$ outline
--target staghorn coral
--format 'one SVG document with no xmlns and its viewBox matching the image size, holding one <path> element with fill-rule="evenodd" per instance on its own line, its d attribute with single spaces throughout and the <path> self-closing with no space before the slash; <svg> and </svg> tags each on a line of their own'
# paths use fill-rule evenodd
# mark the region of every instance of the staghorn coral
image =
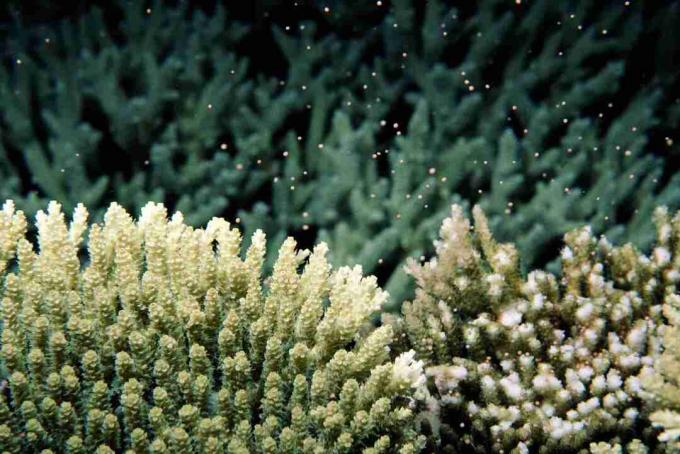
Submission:
<svg viewBox="0 0 680 454">
<path fill-rule="evenodd" d="M 326 245 L 318 244 L 313 251 L 298 251 L 292 238 L 283 242 L 271 276 L 263 280 L 261 269 L 265 253 L 265 235 L 257 230 L 243 259 L 240 255 L 241 234 L 223 219 L 213 218 L 204 230 L 188 227 L 179 211 L 170 218 L 161 204 L 147 203 L 137 222 L 117 204 L 110 205 L 101 224 L 87 225 L 87 209 L 78 204 L 69 225 L 56 201 L 36 216 L 39 251 L 25 237 L 25 216 L 8 201 L 0 215 L 0 251 L 4 273 L 0 359 L 6 381 L 0 399 L 0 445 L 5 452 L 127 452 L 131 453 L 246 452 L 418 452 L 423 442 L 415 430 L 413 400 L 425 382 L 422 365 L 410 351 L 389 360 L 393 332 L 390 325 L 372 329 L 367 322 L 387 297 L 372 277 L 363 277 L 359 267 L 332 270 L 326 260 Z M 80 263 L 81 241 L 88 234 L 87 263 Z"/>
<path fill-rule="evenodd" d="M 656 212 L 659 235 L 658 244 L 649 258 L 639 253 L 631 244 L 614 248 L 604 237 L 596 241 L 587 226 L 567 233 L 562 254 L 562 278 L 543 271 L 533 271 L 525 278 L 519 273 L 518 253 L 513 245 L 495 243 L 481 208 L 474 208 L 474 231 L 458 205 L 441 226 L 436 257 L 422 265 L 412 262 L 408 270 L 417 280 L 416 300 L 403 304 L 403 320 L 388 316 L 390 323 L 405 334 L 420 358 L 424 360 L 441 408 L 441 433 L 443 449 L 483 452 L 544 453 L 559 451 L 576 452 L 590 448 L 594 452 L 647 452 L 655 446 L 655 431 L 650 423 L 641 381 L 650 375 L 656 354 L 660 349 L 663 304 L 678 302 L 678 216 L 672 226 L 663 209 Z"/>
<path fill-rule="evenodd" d="M 460 2 L 398 0 L 384 3 L 385 16 L 360 15 L 372 24 L 357 25 L 359 13 L 374 7 L 364 2 L 343 1 L 330 5 L 329 21 L 347 20 L 357 43 L 344 38 L 345 55 L 362 52 L 355 69 L 348 70 L 351 59 L 328 58 L 338 70 L 338 83 L 328 86 L 316 84 L 309 125 L 283 143 L 288 153 L 282 173 L 274 185 L 271 205 L 240 214 L 246 228 L 265 226 L 273 233 L 277 228 L 318 230 L 318 238 L 329 243 L 333 263 L 360 263 L 364 269 L 385 278 L 393 309 L 412 294 L 412 281 L 402 270 L 407 258 L 431 254 L 431 241 L 452 203 L 479 204 L 489 216 L 490 226 L 499 239 L 515 241 L 525 268 L 549 264 L 555 270 L 560 238 L 568 231 L 588 222 L 595 234 L 605 233 L 612 241 L 629 241 L 645 249 L 654 241 L 646 224 L 656 205 L 680 206 L 680 178 L 665 158 L 677 153 L 677 146 L 654 139 L 662 129 L 672 138 L 674 121 L 666 118 L 676 96 L 657 75 L 629 90 L 640 49 L 649 47 L 649 35 L 660 31 L 659 16 L 667 10 L 649 10 L 639 3 L 613 5 L 595 1 L 563 2 L 540 0 L 518 4 L 488 0 L 465 6 Z M 280 35 L 280 47 L 297 49 L 290 62 L 307 58 L 304 50 L 327 46 L 312 33 L 293 31 Z"/>
<path fill-rule="evenodd" d="M 227 17 L 224 8 L 218 7 L 209 15 L 182 5 L 164 8 L 157 0 L 148 9 L 143 2 L 113 2 L 105 13 L 96 7 L 88 8 L 77 21 L 63 20 L 49 26 L 19 28 L 5 37 L 3 49 L 13 57 L 0 66 L 0 152 L 0 170 L 11 177 L 11 184 L 0 195 L 16 197 L 17 205 L 31 215 L 50 200 L 57 199 L 70 211 L 81 201 L 91 208 L 98 221 L 112 198 L 129 209 L 139 209 L 149 200 L 172 200 L 175 208 L 187 213 L 187 223 L 202 224 L 226 209 L 233 196 L 254 193 L 263 182 L 264 174 L 254 167 L 248 174 L 240 170 L 255 161 L 255 156 L 245 152 L 235 156 L 226 149 L 240 128 L 230 126 L 238 115 L 233 106 L 245 104 L 252 91 L 251 84 L 246 81 L 247 61 L 232 51 L 245 32 L 244 27 Z"/>
<path fill-rule="evenodd" d="M 215 215 L 240 218 L 246 232 L 265 229 L 273 253 L 288 234 L 328 242 L 332 264 L 358 264 L 384 281 L 394 307 L 412 293 L 412 283 L 402 270 L 405 259 L 431 253 L 431 240 L 452 202 L 482 205 L 499 239 L 516 241 L 524 265 L 532 267 L 555 261 L 563 233 L 586 222 L 596 234 L 646 247 L 652 240 L 644 226 L 655 205 L 680 206 L 676 132 L 680 110 L 675 102 L 676 71 L 665 72 L 642 56 L 658 53 L 665 66 L 676 60 L 673 11 L 679 2 L 557 2 L 548 0 L 459 2 L 395 0 L 379 5 L 356 0 L 299 2 L 292 8 L 284 2 L 257 1 L 258 7 L 244 8 L 242 2 L 221 2 L 222 7 L 198 7 L 191 3 L 114 1 L 84 10 L 70 21 L 7 26 L 0 82 L 0 198 L 14 198 L 18 206 L 31 215 L 49 199 L 59 199 L 68 211 L 83 200 L 97 220 L 112 199 L 135 212 L 151 199 L 183 212 L 189 225 L 201 225 Z"/>
</svg>

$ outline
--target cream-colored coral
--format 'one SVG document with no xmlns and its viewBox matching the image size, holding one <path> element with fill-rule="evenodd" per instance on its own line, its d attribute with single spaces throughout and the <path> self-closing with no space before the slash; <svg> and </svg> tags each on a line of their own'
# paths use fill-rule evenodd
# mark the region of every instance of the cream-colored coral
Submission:
<svg viewBox="0 0 680 454">
<path fill-rule="evenodd" d="M 8 201 L 0 215 L 0 256 L 5 283 L 2 294 L 2 364 L 8 374 L 9 400 L 0 393 L 0 444 L 6 452 L 50 449 L 56 452 L 234 452 L 418 452 L 424 441 L 415 431 L 413 398 L 425 381 L 422 364 L 410 356 L 388 359 L 394 331 L 388 326 L 372 329 L 369 318 L 387 298 L 373 277 L 363 277 L 360 267 L 332 270 L 326 259 L 327 247 L 321 243 L 312 251 L 297 251 L 294 239 L 285 240 L 270 279 L 262 279 L 265 246 L 264 234 L 257 230 L 243 260 L 240 233 L 223 219 L 212 219 L 204 230 L 186 226 L 179 212 L 169 218 L 163 205 L 148 203 L 137 222 L 116 203 L 107 210 L 103 223 L 87 228 L 87 210 L 78 205 L 68 226 L 58 203 L 37 214 L 38 252 L 24 237 L 27 223 Z M 79 261 L 86 248 L 88 259 Z"/>
<path fill-rule="evenodd" d="M 605 239 L 595 239 L 586 227 L 565 235 L 561 278 L 543 271 L 531 271 L 525 279 L 519 272 L 518 253 L 512 245 L 495 243 L 480 208 L 474 208 L 474 229 L 457 205 L 441 227 L 436 257 L 421 265 L 414 262 L 408 268 L 418 284 L 415 300 L 403 305 L 404 321 L 393 323 L 410 341 L 419 358 L 426 362 L 426 369 L 439 400 L 442 421 L 451 436 L 447 442 L 498 452 L 552 452 L 567 448 L 575 452 L 603 439 L 624 446 L 642 446 L 639 442 L 654 443 L 655 433 L 650 421 L 640 380 L 651 370 L 660 348 L 660 334 L 664 319 L 661 308 L 677 297 L 678 243 L 673 240 L 660 241 L 651 258 L 642 255 L 631 246 L 613 247 Z M 659 233 L 677 239 L 679 229 L 661 221 Z M 605 449 L 595 443 L 592 449 Z"/>
<path fill-rule="evenodd" d="M 0 213 L 0 273 L 4 272 L 7 266 L 7 262 L 15 257 L 17 252 L 17 241 L 24 236 L 26 232 L 27 223 L 23 212 L 15 210 L 14 201 L 8 200 L 4 204 Z"/>
<path fill-rule="evenodd" d="M 655 426 L 662 429 L 658 439 L 675 450 L 680 452 L 680 296 L 677 290 L 677 285 L 680 280 L 680 212 L 671 218 L 666 210 L 660 209 L 655 214 L 658 227 L 658 244 L 652 255 L 653 262 L 664 268 L 663 287 L 657 291 L 663 296 L 663 311 L 668 323 L 662 327 L 662 342 L 663 352 L 656 357 L 654 367 L 649 369 L 643 378 L 642 382 L 651 406 L 655 409 L 650 418 Z"/>
</svg>

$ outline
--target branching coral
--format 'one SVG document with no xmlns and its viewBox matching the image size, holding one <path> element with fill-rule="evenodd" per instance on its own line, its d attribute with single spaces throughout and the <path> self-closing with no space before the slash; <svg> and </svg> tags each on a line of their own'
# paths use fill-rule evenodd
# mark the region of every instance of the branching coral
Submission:
<svg viewBox="0 0 680 454">
<path fill-rule="evenodd" d="M 113 28 L 103 12 L 93 7 L 76 22 L 65 20 L 52 27 L 21 28 L 7 37 L 4 49 L 13 56 L 11 63 L 0 67 L 0 96 L 3 106 L 0 116 L 0 168 L 16 179 L 27 171 L 31 181 L 22 181 L 16 192 L 17 204 L 32 214 L 48 200 L 57 198 L 70 211 L 79 201 L 91 206 L 98 220 L 112 197 L 128 208 L 138 209 L 149 200 L 176 200 L 175 208 L 187 211 L 187 222 L 194 224 L 203 223 L 226 208 L 231 195 L 254 192 L 262 182 L 262 173 L 255 169 L 248 173 L 239 170 L 255 161 L 255 156 L 244 153 L 236 158 L 219 146 L 235 140 L 227 133 L 237 111 L 232 106 L 244 104 L 251 91 L 245 80 L 247 62 L 231 51 L 243 34 L 244 27 L 227 19 L 223 8 L 218 8 L 209 16 L 200 11 L 189 11 L 187 7 L 165 8 L 157 1 L 148 9 L 140 2 L 119 2 L 111 5 L 118 20 Z"/>
<path fill-rule="evenodd" d="M 272 275 L 263 281 L 261 270 L 265 252 L 265 234 L 256 231 L 243 260 L 240 255 L 241 234 L 223 219 L 213 218 L 204 230 L 188 227 L 179 211 L 169 219 L 163 205 L 147 203 L 137 222 L 115 203 L 106 212 L 103 223 L 87 226 L 87 209 L 78 205 L 68 226 L 57 202 L 37 214 L 38 252 L 24 236 L 25 218 L 9 201 L 0 215 L 0 257 L 6 270 L 2 295 L 1 362 L 7 381 L 0 398 L 0 444 L 5 452 L 168 452 L 177 453 L 200 452 L 418 452 L 423 442 L 415 430 L 413 400 L 425 381 L 421 362 L 408 352 L 389 360 L 393 333 L 390 325 L 373 329 L 368 322 L 387 297 L 372 277 L 363 277 L 359 267 L 332 270 L 326 260 L 327 247 L 322 243 L 311 251 L 298 251 L 292 238 L 283 242 Z M 81 266 L 81 241 L 88 233 L 87 262 Z"/>
<path fill-rule="evenodd" d="M 564 446 L 575 451 L 587 447 L 606 449 L 597 442 L 606 441 L 634 451 L 643 444 L 653 447 L 655 432 L 649 421 L 640 381 L 651 373 L 655 355 L 660 351 L 659 331 L 663 321 L 662 306 L 678 301 L 678 221 L 670 223 L 661 210 L 657 214 L 660 239 L 650 258 L 641 254 L 632 246 L 614 247 L 605 239 L 596 240 L 586 226 L 566 234 L 562 257 L 562 279 L 543 271 L 532 271 L 525 279 L 518 271 L 518 252 L 513 245 L 495 243 L 481 209 L 474 209 L 474 231 L 459 206 L 454 206 L 451 217 L 444 220 L 436 246 L 437 256 L 423 265 L 412 262 L 408 271 L 417 279 L 416 299 L 403 305 L 404 321 L 392 320 L 405 331 L 419 357 L 425 360 L 442 408 L 444 443 L 468 445 L 482 452 L 553 452 Z"/>
<path fill-rule="evenodd" d="M 151 199 L 183 212 L 189 225 L 201 225 L 215 215 L 239 216 L 248 236 L 258 228 L 266 231 L 272 253 L 291 232 L 328 242 L 331 262 L 339 265 L 356 264 L 384 279 L 394 305 L 411 294 L 412 283 L 402 270 L 405 259 L 431 253 L 430 242 L 452 202 L 482 205 L 499 239 L 514 241 L 527 268 L 555 261 L 561 235 L 585 222 L 611 239 L 646 247 L 653 241 L 644 225 L 656 205 L 680 206 L 680 181 L 672 157 L 678 154 L 678 141 L 672 141 L 680 110 L 673 104 L 677 73 L 660 71 L 646 56 L 663 50 L 662 62 L 673 62 L 678 47 L 656 35 L 673 35 L 672 6 L 593 1 L 565 2 L 538 0 L 520 3 L 490 0 L 473 3 L 397 0 L 380 5 L 353 0 L 300 2 L 292 9 L 280 2 L 264 2 L 247 14 L 239 2 L 221 2 L 221 7 L 116 0 L 85 11 L 73 20 L 8 29 L 0 75 L 0 193 L 31 215 L 49 199 L 59 199 L 69 211 L 78 202 L 87 203 L 97 221 L 111 199 L 134 211 Z M 648 71 L 636 71 L 641 60 Z"/>
<path fill-rule="evenodd" d="M 340 87 L 322 88 L 312 104 L 315 114 L 333 119 L 323 132 L 320 120 L 297 140 L 286 142 L 289 155 L 285 173 L 274 187 L 278 201 L 252 221 L 247 213 L 241 216 L 246 224 L 262 225 L 266 218 L 285 220 L 297 229 L 306 224 L 318 228 L 320 238 L 329 243 L 332 258 L 339 263 L 357 263 L 384 276 L 395 307 L 411 293 L 412 282 L 401 269 L 407 259 L 431 253 L 431 241 L 452 203 L 479 204 L 489 216 L 490 227 L 501 240 L 516 242 L 523 266 L 529 269 L 550 262 L 555 271 L 560 238 L 570 230 L 588 222 L 595 234 L 605 233 L 613 241 L 629 241 L 646 249 L 654 238 L 646 224 L 656 205 L 680 206 L 680 178 L 660 158 L 674 154 L 678 145 L 653 139 L 660 127 L 672 130 L 672 121 L 663 120 L 674 97 L 665 91 L 667 84 L 654 80 L 631 93 L 628 86 L 634 74 L 636 54 L 659 24 L 641 4 L 603 6 L 602 1 L 558 2 L 543 0 L 513 4 L 493 0 L 477 2 L 469 7 L 434 0 L 422 3 L 405 0 L 389 2 L 386 16 L 373 27 L 365 26 L 365 36 L 345 49 L 368 49 L 351 76 L 340 80 Z M 333 20 L 357 20 L 358 1 L 332 5 Z M 315 49 L 320 45 L 306 36 L 297 38 Z M 342 89 L 342 103 L 332 95 Z"/>
<path fill-rule="evenodd" d="M 649 392 L 650 401 L 657 410 L 649 416 L 655 425 L 663 428 L 663 432 L 659 436 L 659 440 L 666 442 L 676 449 L 680 449 L 680 314 L 680 297 L 672 286 L 666 289 L 666 296 L 663 311 L 669 323 L 663 327 L 662 337 L 663 353 L 657 358 L 653 372 L 644 377 L 643 382 L 645 390 Z M 676 282 L 679 278 L 678 271 L 680 267 L 680 212 L 670 219 L 667 212 L 662 210 L 657 213 L 657 221 L 660 226 L 658 240 L 660 246 L 655 252 L 656 260 L 672 262 L 672 267 L 668 272 Z"/>
</svg>

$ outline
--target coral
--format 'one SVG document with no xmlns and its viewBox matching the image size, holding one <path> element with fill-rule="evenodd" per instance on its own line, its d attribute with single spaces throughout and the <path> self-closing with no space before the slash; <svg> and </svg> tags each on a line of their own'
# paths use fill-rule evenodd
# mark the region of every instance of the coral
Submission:
<svg viewBox="0 0 680 454">
<path fill-rule="evenodd" d="M 477 452 L 643 452 L 680 450 L 680 296 L 680 217 L 656 206 L 680 207 L 678 69 L 679 2 L 519 1 L 443 2 L 332 0 L 286 3 L 268 1 L 204 3 L 120 0 L 83 8 L 60 20 L 27 20 L 23 13 L 0 25 L 0 199 L 11 199 L 0 213 L 0 274 L 3 278 L 0 326 L 0 444 L 7 451 L 82 452 L 414 452 L 419 450 Z M 12 0 L 3 8 L 27 13 L 26 6 Z M 225 221 L 215 216 L 237 219 L 244 236 Z M 653 216 L 658 224 L 656 241 L 646 222 Z M 379 309 L 394 312 L 375 325 Z M 474 229 L 465 218 L 473 205 Z M 136 221 L 125 210 L 142 213 Z"/>
<path fill-rule="evenodd" d="M 661 307 L 678 303 L 678 214 L 671 223 L 664 209 L 656 211 L 658 241 L 650 257 L 643 255 L 630 244 L 615 248 L 603 237 L 596 239 L 587 226 L 565 234 L 560 278 L 542 270 L 530 272 L 525 278 L 519 271 L 517 248 L 511 244 L 499 244 L 493 239 L 487 220 L 479 206 L 474 209 L 474 230 L 458 205 L 453 207 L 451 215 L 442 224 L 435 257 L 422 265 L 412 261 L 408 269 L 417 281 L 416 298 L 403 304 L 403 320 L 391 317 L 389 325 L 406 334 L 418 357 L 426 362 L 426 371 L 440 403 L 442 444 L 480 452 L 553 452 L 566 448 L 573 452 L 590 447 L 597 452 L 608 449 L 601 441 L 633 452 L 654 447 L 656 432 L 649 420 L 649 411 L 641 384 L 650 375 L 661 345 L 664 317 Z M 663 414 L 656 413 L 651 420 L 659 421 Z"/>
<path fill-rule="evenodd" d="M 678 147 L 670 140 L 659 150 L 657 138 L 677 123 L 678 109 L 672 105 L 673 72 L 658 70 L 658 76 L 643 81 L 630 67 L 657 40 L 671 58 L 676 52 L 661 35 L 674 16 L 672 5 L 646 8 L 637 3 L 608 8 L 593 0 L 574 4 L 544 0 L 517 5 L 488 0 L 473 8 L 451 8 L 436 0 L 418 5 L 404 0 L 380 7 L 351 2 L 310 4 L 299 9 L 322 19 L 277 23 L 275 6 L 266 34 L 275 62 L 265 65 L 257 54 L 243 55 L 245 24 L 256 30 L 262 24 L 235 22 L 227 6 L 208 12 L 153 3 L 148 10 L 138 2 L 113 3 L 106 18 L 96 8 L 73 22 L 10 32 L 6 48 L 13 59 L 0 70 L 0 174 L 4 175 L 1 192 L 31 215 L 50 198 L 59 199 L 70 211 L 79 200 L 94 208 L 96 220 L 111 199 L 134 211 L 151 199 L 185 212 L 189 223 L 198 226 L 216 215 L 238 216 L 249 234 L 264 227 L 272 253 L 290 232 L 329 242 L 333 264 L 358 264 L 384 278 L 394 306 L 410 292 L 411 284 L 401 269 L 407 258 L 431 254 L 430 241 L 452 202 L 482 205 L 498 238 L 516 241 L 525 270 L 554 261 L 560 237 L 570 229 L 588 222 L 595 233 L 647 247 L 652 239 L 644 225 L 655 205 L 677 206 L 680 181 L 666 159 Z"/>
<path fill-rule="evenodd" d="M 0 257 L 4 272 L 0 362 L 5 379 L 0 397 L 0 444 L 5 452 L 152 452 L 156 453 L 221 452 L 239 453 L 256 452 L 418 452 L 424 440 L 415 430 L 416 399 L 425 394 L 423 364 L 408 351 L 391 360 L 392 326 L 373 328 L 368 320 L 387 298 L 373 277 L 363 277 L 360 267 L 332 269 L 326 258 L 327 248 L 322 242 L 311 251 L 297 250 L 294 239 L 284 240 L 270 277 L 261 273 L 266 247 L 264 233 L 256 231 L 242 259 L 240 233 L 222 218 L 213 218 L 203 230 L 187 226 L 180 211 L 168 219 L 166 210 L 161 204 L 147 203 L 136 222 L 120 205 L 111 204 L 102 222 L 88 226 L 87 210 L 79 203 L 68 226 L 58 203 L 50 203 L 46 212 L 37 212 L 38 251 L 24 236 L 27 227 L 24 214 L 7 201 L 0 215 Z M 82 239 L 88 237 L 85 260 Z"/>
<path fill-rule="evenodd" d="M 678 380 L 680 376 L 680 296 L 674 286 L 667 286 L 664 290 L 664 303 L 663 310 L 668 322 L 661 331 L 663 351 L 656 359 L 654 370 L 645 376 L 642 383 L 645 389 L 649 394 L 648 398 L 651 404 L 656 410 L 651 414 L 650 418 L 655 425 L 663 428 L 663 432 L 659 435 L 659 439 L 676 449 L 680 449 L 680 384 Z M 660 226 L 658 238 L 659 247 L 655 252 L 656 260 L 672 261 L 672 268 L 667 272 L 673 275 L 673 280 L 677 282 L 680 265 L 680 212 L 671 219 L 666 211 L 659 211 L 658 216 L 658 222 Z"/>
<path fill-rule="evenodd" d="M 300 3 L 294 8 L 263 2 L 264 16 L 235 21 L 239 8 L 231 4 L 205 11 L 155 2 L 147 9 L 141 2 L 112 2 L 105 15 L 94 9 L 58 26 L 22 27 L 7 35 L 6 58 L 0 76 L 0 173 L 3 177 L 2 193 L 31 215 L 49 199 L 59 199 L 69 211 L 81 200 L 91 207 L 97 220 L 112 199 L 135 211 L 151 199 L 186 213 L 187 223 L 200 226 L 216 214 L 240 218 L 248 236 L 258 228 L 265 229 L 273 253 L 290 233 L 329 243 L 332 264 L 358 264 L 384 281 L 395 308 L 413 286 L 401 269 L 407 258 L 430 255 L 430 241 L 452 202 L 479 204 L 487 211 L 491 227 L 501 240 L 516 240 L 525 271 L 549 262 L 555 270 L 559 239 L 568 230 L 588 222 L 596 234 L 646 247 L 653 241 L 644 225 L 655 205 L 679 206 L 680 181 L 670 163 L 679 148 L 671 141 L 659 141 L 679 120 L 671 89 L 677 78 L 672 70 L 652 67 L 649 80 L 634 69 L 642 54 L 664 52 L 663 63 L 678 53 L 666 30 L 674 29 L 669 7 L 540 0 L 518 4 L 490 0 L 454 9 L 440 1 L 416 2 L 399 0 L 380 6 L 357 1 Z M 247 28 L 266 44 L 267 52 L 251 51 Z"/>
<path fill-rule="evenodd" d="M 245 78 L 248 63 L 231 51 L 245 30 L 234 21 L 227 21 L 224 10 L 218 7 L 210 17 L 200 11 L 189 12 L 187 7 L 165 8 L 158 1 L 147 10 L 141 2 L 120 2 L 120 23 L 109 31 L 109 18 L 96 8 L 83 15 L 75 25 L 67 19 L 52 27 L 20 28 L 7 38 L 6 49 L 13 56 L 10 64 L 0 69 L 0 100 L 3 106 L 0 116 L 0 158 L 13 164 L 7 173 L 14 176 L 22 175 L 20 196 L 30 192 L 30 203 L 22 203 L 23 197 L 17 203 L 31 215 L 49 199 L 58 199 L 71 211 L 79 201 L 93 207 L 98 220 L 110 200 L 117 200 L 128 208 L 137 210 L 149 200 L 172 201 L 175 209 L 188 211 L 188 221 L 194 224 L 204 223 L 227 207 L 230 196 L 252 194 L 262 182 L 262 175 L 255 165 L 255 156 L 247 153 L 232 156 L 226 149 L 234 139 L 230 134 L 237 111 L 234 107 L 244 103 L 252 90 Z M 241 170 L 253 166 L 247 173 Z"/>
<path fill-rule="evenodd" d="M 363 150 L 364 163 L 344 187 L 346 209 L 339 212 L 333 224 L 322 224 L 320 236 L 343 261 L 361 263 L 367 270 L 388 274 L 386 288 L 397 302 L 409 295 L 409 281 L 401 270 L 407 258 L 431 254 L 430 242 L 452 203 L 481 205 L 488 215 L 491 228 L 501 240 L 516 242 L 525 272 L 552 261 L 550 269 L 555 271 L 560 239 L 564 233 L 587 222 L 596 234 L 604 233 L 614 242 L 630 241 L 646 249 L 654 239 L 645 225 L 656 205 L 680 206 L 680 177 L 664 169 L 664 157 L 677 153 L 677 145 L 649 143 L 662 120 L 671 135 L 673 122 L 664 119 L 673 102 L 668 84 L 652 80 L 632 92 L 628 86 L 636 70 L 633 53 L 646 34 L 659 29 L 658 17 L 649 18 L 641 5 L 605 5 L 601 2 L 522 2 L 521 6 L 492 1 L 479 2 L 475 9 L 447 7 L 444 2 L 430 1 L 420 8 L 410 1 L 395 1 L 380 26 L 384 57 L 376 74 L 399 74 L 400 85 L 385 90 L 371 77 L 366 77 L 368 99 L 392 105 L 385 122 L 372 125 L 376 137 L 390 137 L 355 149 Z M 323 181 L 329 181 L 343 163 L 336 156 L 342 147 L 326 157 Z M 309 210 L 312 219 L 318 219 L 316 207 L 338 206 L 334 199 L 325 203 L 321 191 Z"/>
</svg>

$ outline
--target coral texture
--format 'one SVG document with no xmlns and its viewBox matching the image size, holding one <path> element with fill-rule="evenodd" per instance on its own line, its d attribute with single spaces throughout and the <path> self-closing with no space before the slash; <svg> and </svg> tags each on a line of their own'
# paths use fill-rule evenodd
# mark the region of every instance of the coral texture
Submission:
<svg viewBox="0 0 680 454">
<path fill-rule="evenodd" d="M 664 429 L 658 438 L 675 449 L 680 451 L 680 296 L 672 285 L 665 289 L 665 295 L 663 311 L 669 324 L 663 326 L 662 337 L 663 353 L 657 358 L 653 372 L 644 377 L 643 384 L 651 404 L 656 410 L 651 414 L 650 418 L 655 425 Z M 672 261 L 672 269 L 668 271 L 672 278 L 672 282 L 677 282 L 680 278 L 680 212 L 671 218 L 666 211 L 661 210 L 658 214 L 658 221 L 661 227 L 659 231 L 658 240 L 660 247 L 654 252 L 658 259 Z"/>
<path fill-rule="evenodd" d="M 136 453 L 361 452 L 418 452 L 424 440 L 415 430 L 414 396 L 424 391 L 423 363 L 415 359 L 413 351 L 389 358 L 393 334 L 391 326 L 372 328 L 368 320 L 387 298 L 373 277 L 363 277 L 360 267 L 331 269 L 326 259 L 326 245 L 299 251 L 291 238 L 283 242 L 271 276 L 263 278 L 261 270 L 266 248 L 264 233 L 257 231 L 242 259 L 240 233 L 222 218 L 213 218 L 204 230 L 188 227 L 179 211 L 170 218 L 161 204 L 147 203 L 137 222 L 115 203 L 106 212 L 103 223 L 88 227 L 86 209 L 78 204 L 69 225 L 56 201 L 37 214 L 38 252 L 24 236 L 27 225 L 24 215 L 8 200 L 0 214 L 0 257 L 3 270 L 1 375 L 7 377 L 0 398 L 0 445 L 4 452 Z M 88 235 L 87 260 L 80 261 L 82 236 Z"/>
<path fill-rule="evenodd" d="M 80 201 L 90 206 L 97 221 L 112 200 L 136 212 L 150 199 L 184 212 L 189 225 L 202 225 L 215 215 L 240 218 L 248 238 L 259 227 L 268 234 L 270 252 L 275 252 L 288 234 L 328 242 L 332 264 L 358 264 L 384 281 L 394 308 L 413 288 L 402 268 L 407 258 L 431 254 L 431 240 L 452 202 L 482 205 L 499 239 L 516 241 L 524 267 L 554 262 L 562 234 L 585 223 L 612 240 L 647 246 L 653 241 L 644 225 L 655 205 L 680 206 L 680 181 L 671 162 L 679 147 L 668 137 L 680 123 L 680 106 L 671 93 L 677 77 L 640 57 L 664 51 L 661 62 L 675 59 L 671 8 L 621 2 L 536 0 L 519 4 L 490 0 L 454 8 L 441 1 L 416 2 L 399 0 L 383 4 L 352 0 L 344 2 L 300 2 L 292 9 L 265 2 L 263 17 L 246 17 L 232 4 L 206 11 L 156 2 L 111 2 L 105 14 L 93 8 L 59 24 L 16 28 L 6 39 L 7 58 L 0 70 L 0 151 L 1 197 L 12 197 L 30 216 L 48 200 L 59 199 L 69 211 Z M 642 60 L 652 75 L 644 79 L 635 66 Z M 252 51 L 251 33 L 267 44 Z"/>
<path fill-rule="evenodd" d="M 624 449 L 628 452 L 645 452 L 655 446 L 656 431 L 649 420 L 649 408 L 641 383 L 649 378 L 659 352 L 664 322 L 662 307 L 675 307 L 678 300 L 678 236 L 680 232 L 679 216 L 671 223 L 664 209 L 657 210 L 658 242 L 649 258 L 630 245 L 614 248 L 605 238 L 595 239 L 587 227 L 568 232 L 562 252 L 562 278 L 543 271 L 533 271 L 525 278 L 518 271 L 518 252 L 513 245 L 495 243 L 481 209 L 474 209 L 474 230 L 457 205 L 441 227 L 436 257 L 422 265 L 411 263 L 409 270 L 415 276 L 418 287 L 415 300 L 403 304 L 403 321 L 395 318 L 391 322 L 406 333 L 419 358 L 424 360 L 440 401 L 443 443 L 481 452 L 554 452 L 568 447 L 569 452 L 589 448 L 598 453 Z M 674 369 L 677 339 L 667 332 L 670 350 L 661 360 L 668 381 Z M 671 413 L 666 412 L 656 412 L 651 419 L 668 427 L 663 439 L 675 438 Z M 677 406 L 677 388 L 668 387 L 663 395 Z"/>
<path fill-rule="evenodd" d="M 498 1 L 477 2 L 474 9 L 448 7 L 445 2 L 429 1 L 420 9 L 414 1 L 395 1 L 380 26 L 382 48 L 387 56 L 381 62 L 387 69 L 370 73 L 398 75 L 396 79 L 365 77 L 373 109 L 388 103 L 397 107 L 388 110 L 388 120 L 377 131 L 376 137 L 391 137 L 365 146 L 364 179 L 345 179 L 349 216 L 340 211 L 335 218 L 338 225 L 322 226 L 321 236 L 335 254 L 345 254 L 347 263 L 360 263 L 368 270 L 391 271 L 385 287 L 397 302 L 406 297 L 410 282 L 401 269 L 408 258 L 431 254 L 431 241 L 452 203 L 481 206 L 489 217 L 490 227 L 502 241 L 515 241 L 525 271 L 552 261 L 558 256 L 561 236 L 572 229 L 588 223 L 596 234 L 604 233 L 614 242 L 630 241 L 647 248 L 654 239 L 646 225 L 656 205 L 679 206 L 680 176 L 664 172 L 663 158 L 677 152 L 677 142 L 648 143 L 661 123 L 673 135 L 678 109 L 667 90 L 674 79 L 664 81 L 661 76 L 631 92 L 626 85 L 637 70 L 631 60 L 645 33 L 658 33 L 660 22 L 639 4 L 615 5 L 590 1 L 573 2 L 533 1 L 516 5 Z M 326 182 L 346 160 L 336 157 L 341 147 L 327 158 Z M 315 206 L 329 206 L 318 197 Z M 385 88 L 385 80 L 399 82 Z"/>
<path fill-rule="evenodd" d="M 112 199 L 130 209 L 139 210 L 148 200 L 173 201 L 173 208 L 187 212 L 187 223 L 203 224 L 226 208 L 231 197 L 251 195 L 264 179 L 255 167 L 246 173 L 241 170 L 254 164 L 254 154 L 243 153 L 235 160 L 219 147 L 234 140 L 228 131 L 249 133 L 244 120 L 237 120 L 238 106 L 244 104 L 251 91 L 246 80 L 247 61 L 237 56 L 232 49 L 245 32 L 243 27 L 227 18 L 224 9 L 218 8 L 209 16 L 201 12 L 189 12 L 186 7 L 164 8 L 158 3 L 147 14 L 143 2 L 121 2 L 116 27 L 109 30 L 107 17 L 96 7 L 81 16 L 76 24 L 68 19 L 50 27 L 20 28 L 7 39 L 7 47 L 14 57 L 9 67 L 0 69 L 0 96 L 3 106 L 0 116 L 0 157 L 13 183 L 3 188 L 3 197 L 17 197 L 16 204 L 31 216 L 51 199 L 59 200 L 69 211 L 81 202 L 91 207 L 98 221 Z M 244 146 L 256 154 L 260 149 Z"/>
</svg>

